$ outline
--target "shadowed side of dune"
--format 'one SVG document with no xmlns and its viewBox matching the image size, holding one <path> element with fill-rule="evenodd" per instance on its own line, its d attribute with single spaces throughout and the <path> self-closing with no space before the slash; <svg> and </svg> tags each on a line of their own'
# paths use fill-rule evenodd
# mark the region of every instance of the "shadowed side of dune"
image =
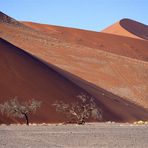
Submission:
<svg viewBox="0 0 148 148">
<path fill-rule="evenodd" d="M 11 24 L 17 25 L 22 24 L 20 23 L 14 19 L 8 16 L 0 11 L 0 22 Z"/>
<path fill-rule="evenodd" d="M 29 29 L 29 27 L 23 24 L 11 17 L 7 15 L 0 11 L 0 23 L 4 23 L 8 25 L 12 25 L 17 27 L 21 27 L 24 28 Z"/>
<path fill-rule="evenodd" d="M 65 121 L 65 117 L 60 114 L 58 114 L 52 106 L 52 105 L 56 100 L 60 100 L 60 99 L 67 102 L 76 100 L 76 95 L 80 94 L 81 92 L 85 92 L 85 91 L 70 81 L 54 70 L 50 68 L 38 60 L 31 56 L 26 53 L 20 49 L 16 47 L 2 39 L 0 39 L 0 103 L 2 103 L 7 100 L 16 96 L 18 96 L 21 102 L 32 98 L 42 101 L 42 105 L 38 112 L 36 114 L 32 115 L 29 117 L 31 122 L 60 122 Z M 11 123 L 19 121 L 19 119 L 16 120 L 12 118 L 8 118 L 0 114 L 0 123 Z M 20 121 L 24 122 L 23 120 Z"/>
<path fill-rule="evenodd" d="M 119 22 L 120 24 L 124 29 L 137 36 L 144 39 L 148 40 L 148 26 L 133 20 L 127 19 L 123 19 Z"/>
</svg>

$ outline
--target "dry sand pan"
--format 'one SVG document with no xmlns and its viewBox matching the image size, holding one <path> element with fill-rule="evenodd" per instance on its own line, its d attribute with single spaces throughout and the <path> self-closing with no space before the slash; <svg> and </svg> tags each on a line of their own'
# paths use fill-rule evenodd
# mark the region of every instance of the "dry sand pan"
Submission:
<svg viewBox="0 0 148 148">
<path fill-rule="evenodd" d="M 0 142 L 1 148 L 18 148 L 16 147 L 23 148 L 44 148 L 48 147 L 57 148 L 66 148 L 64 147 L 73 148 L 144 148 L 148 147 L 148 143 L 147 139 L 148 135 L 148 126 L 146 125 L 121 124 L 113 123 L 91 123 L 93 124 L 79 125 L 74 124 L 68 125 L 53 124 L 47 125 L 48 124 L 40 125 L 32 125 L 28 126 L 24 125 L 11 125 L 9 126 L 5 125 L 1 125 L 0 128 Z"/>
</svg>

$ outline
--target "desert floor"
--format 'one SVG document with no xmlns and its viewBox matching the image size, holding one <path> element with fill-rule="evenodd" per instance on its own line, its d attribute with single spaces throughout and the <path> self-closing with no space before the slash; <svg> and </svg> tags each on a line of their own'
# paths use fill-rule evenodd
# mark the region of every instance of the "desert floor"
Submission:
<svg viewBox="0 0 148 148">
<path fill-rule="evenodd" d="M 0 147 L 3 148 L 42 148 L 46 147 L 59 148 L 63 147 L 72 148 L 70 147 L 76 148 L 80 147 L 87 148 L 87 147 L 92 148 L 147 148 L 148 146 L 148 125 L 135 125 L 131 124 L 101 123 L 90 123 L 92 124 L 80 125 L 62 125 L 58 124 L 46 125 L 32 125 L 28 126 L 24 125 L 0 125 Z"/>
</svg>

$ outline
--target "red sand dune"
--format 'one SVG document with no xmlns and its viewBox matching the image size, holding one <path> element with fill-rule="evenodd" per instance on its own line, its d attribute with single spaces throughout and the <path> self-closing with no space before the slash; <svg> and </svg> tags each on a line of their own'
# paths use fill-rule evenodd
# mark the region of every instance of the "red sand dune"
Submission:
<svg viewBox="0 0 148 148">
<path fill-rule="evenodd" d="M 45 62 L 63 77 L 70 80 L 71 84 L 75 83 L 77 87 L 85 90 L 96 98 L 103 109 L 104 113 L 104 121 L 109 120 L 127 122 L 134 121 L 140 119 L 147 120 L 148 118 L 147 110 L 148 106 L 147 95 L 148 85 L 148 64 L 147 62 L 148 58 L 148 54 L 147 50 L 148 46 L 148 42 L 146 40 L 142 40 L 108 34 L 69 28 L 45 25 L 38 24 L 32 23 L 23 23 L 26 24 L 22 27 L 18 27 L 19 25 L 12 25 L 4 22 L 3 20 L 0 24 L 0 36 L 14 45 L 18 47 L 41 60 Z M 53 122 L 56 120 L 51 119 L 45 121 Z M 62 85 L 63 82 L 58 82 Z M 27 24 L 29 26 L 24 26 Z"/>
<path fill-rule="evenodd" d="M 135 39 L 132 39 L 128 37 L 122 37 L 115 35 L 98 32 L 83 30 L 71 28 L 57 26 L 41 24 L 29 22 L 21 22 L 24 24 L 34 29 L 46 34 L 51 37 L 55 38 L 56 39 L 60 42 L 66 42 L 81 45 L 86 46 L 88 47 L 102 50 L 117 54 L 125 56 L 130 57 L 137 59 L 144 60 L 148 61 L 148 51 L 147 53 L 148 42 L 146 41 L 139 40 Z"/>
<path fill-rule="evenodd" d="M 55 110 L 51 105 L 54 101 L 59 100 L 61 99 L 65 101 L 66 100 L 67 102 L 75 100 L 75 96 L 85 91 L 68 80 L 57 72 L 47 66 L 38 60 L 34 58 L 20 49 L 7 42 L 2 39 L 0 39 L 0 101 L 1 103 L 6 100 L 8 100 L 13 97 L 17 96 L 23 100 L 34 98 L 42 101 L 42 106 L 38 113 L 34 115 L 31 119 L 32 122 L 57 122 L 64 118 L 57 114 Z M 11 122 L 11 120 L 4 121 L 6 120 L 1 115 L 0 119 L 0 123 L 4 122 Z"/>
<path fill-rule="evenodd" d="M 62 100 L 67 102 L 71 102 L 76 100 L 76 95 L 86 91 L 76 85 L 58 72 L 54 70 L 40 61 L 18 48 L 0 38 L 0 56 L 1 54 L 0 63 L 0 76 L 1 80 L 0 87 L 1 92 L 0 95 L 0 102 L 3 102 L 17 95 L 21 100 L 19 101 L 24 101 L 28 99 L 35 98 L 42 101 L 42 106 L 39 110 L 35 115 L 31 115 L 30 120 L 32 122 L 61 122 L 65 120 L 64 116 L 58 114 L 55 110 L 51 105 L 56 100 Z M 112 120 L 115 121 L 122 121 L 143 119 L 147 118 L 147 115 L 143 109 L 139 107 L 128 102 L 124 101 L 120 98 L 102 89 L 98 90 L 98 104 L 103 110 L 104 117 L 104 121 Z M 10 123 L 19 121 L 12 118 L 7 118 L 1 115 L 0 123 Z M 119 106 L 116 108 L 108 107 L 108 105 L 113 106 Z M 124 110 L 129 111 L 128 114 L 124 114 Z M 120 110 L 120 116 L 118 115 L 117 108 Z M 84 83 L 85 86 L 86 84 L 82 81 L 80 79 L 80 83 Z M 105 103 L 101 100 L 106 100 Z M 104 94 L 102 97 L 102 93 Z"/>
<path fill-rule="evenodd" d="M 148 40 L 148 26 L 133 20 L 127 19 L 122 19 L 122 20 L 118 22 L 103 30 L 102 32 L 107 33 L 119 35 L 124 36 L 135 38 L 141 39 L 145 39 Z"/>
</svg>

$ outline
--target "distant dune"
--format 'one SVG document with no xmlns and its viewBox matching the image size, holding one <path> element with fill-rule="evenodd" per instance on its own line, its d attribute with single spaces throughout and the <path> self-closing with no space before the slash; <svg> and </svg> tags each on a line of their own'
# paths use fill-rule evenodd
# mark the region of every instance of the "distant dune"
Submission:
<svg viewBox="0 0 148 148">
<path fill-rule="evenodd" d="M 81 45 L 88 47 L 106 51 L 109 52 L 125 56 L 130 57 L 137 59 L 144 60 L 148 61 L 148 51 L 147 53 L 148 42 L 146 41 L 134 39 L 132 39 L 128 37 L 123 37 L 115 35 L 98 32 L 83 30 L 71 28 L 57 26 L 41 24 L 29 22 L 22 22 L 23 24 L 43 33 L 47 34 L 47 35 L 56 39 L 60 42 L 66 42 Z"/>
<path fill-rule="evenodd" d="M 107 33 L 119 35 L 124 36 L 131 37 L 133 38 L 144 39 L 148 40 L 148 26 L 136 21 L 128 19 L 122 19 L 122 20 L 118 22 L 103 30 L 102 32 Z"/>
<path fill-rule="evenodd" d="M 148 43 L 146 40 L 137 39 L 104 33 L 83 30 L 56 26 L 25 22 L 17 22 L 12 24 L 8 23 L 7 19 L 0 20 L 0 35 L 2 38 L 0 44 L 0 51 L 4 57 L 11 55 L 9 58 L 0 58 L 0 75 L 1 79 L 0 87 L 2 91 L 0 98 L 2 102 L 10 96 L 19 96 L 24 99 L 33 97 L 40 100 L 43 99 L 43 109 L 41 109 L 37 115 L 33 116 L 32 121 L 41 122 L 59 122 L 64 121 L 64 117 L 56 113 L 54 109 L 50 107 L 53 101 L 59 99 L 74 101 L 76 95 L 83 91 L 95 97 L 98 105 L 101 107 L 104 113 L 104 121 L 132 122 L 138 120 L 148 120 L 148 100 L 147 102 L 148 82 L 148 51 L 147 53 Z M 46 112 L 53 115 L 50 116 L 44 113 Z M 17 85 L 13 88 L 15 81 Z M 12 122 L 12 120 L 4 120 L 7 121 Z M 2 16 L 6 14 L 1 13 Z M 43 114 L 46 116 L 39 116 Z"/>
</svg>

